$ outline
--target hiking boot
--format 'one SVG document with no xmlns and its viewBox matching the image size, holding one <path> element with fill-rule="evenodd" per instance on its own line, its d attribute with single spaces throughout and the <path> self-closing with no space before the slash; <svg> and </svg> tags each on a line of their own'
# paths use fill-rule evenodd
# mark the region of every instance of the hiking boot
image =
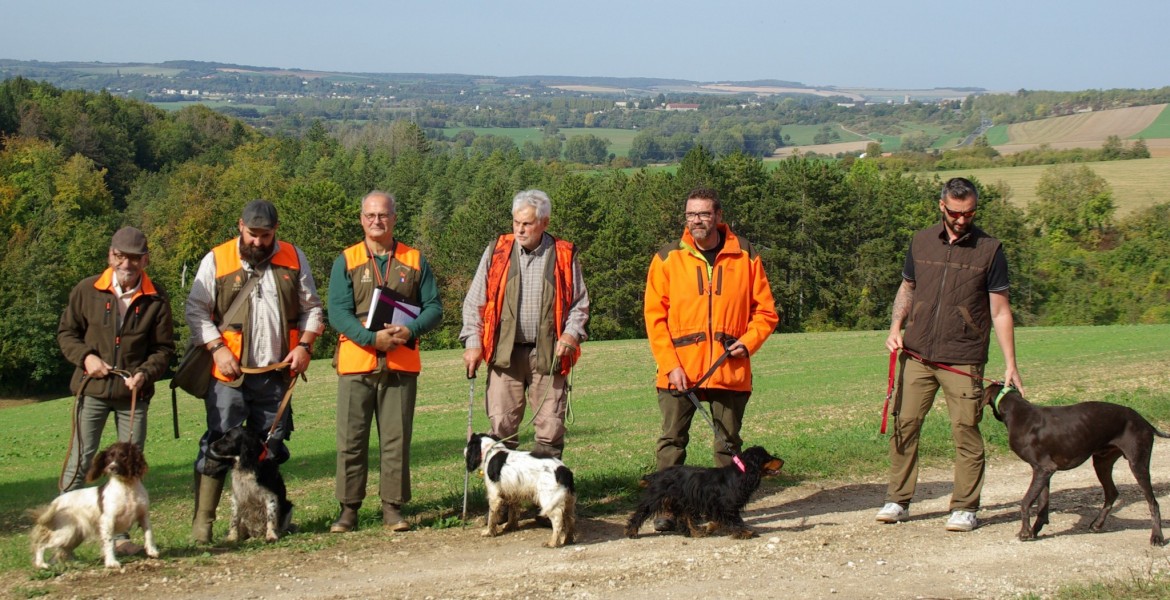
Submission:
<svg viewBox="0 0 1170 600">
<path fill-rule="evenodd" d="M 339 516 L 330 526 L 330 533 L 346 533 L 352 531 L 356 528 L 358 520 L 358 510 L 361 504 L 340 504 L 341 509 Z"/>
<path fill-rule="evenodd" d="M 394 532 L 403 532 L 411 530 L 410 524 L 404 519 L 400 511 L 401 506 L 392 504 L 383 504 L 383 527 Z"/>
<path fill-rule="evenodd" d="M 115 553 L 119 556 L 131 556 L 139 554 L 143 551 L 144 547 L 133 542 L 127 537 L 119 536 L 115 538 Z"/>
<path fill-rule="evenodd" d="M 653 525 L 654 530 L 658 532 L 668 532 L 676 530 L 676 521 L 672 518 L 658 518 L 654 520 Z"/>
<path fill-rule="evenodd" d="M 975 512 L 963 510 L 955 510 L 951 515 L 946 524 L 946 530 L 956 532 L 969 532 L 977 528 L 978 524 Z"/>
<path fill-rule="evenodd" d="M 908 507 L 904 507 L 900 504 L 891 502 L 886 504 L 881 508 L 874 519 L 878 522 L 892 524 L 908 520 L 910 516 Z"/>
</svg>

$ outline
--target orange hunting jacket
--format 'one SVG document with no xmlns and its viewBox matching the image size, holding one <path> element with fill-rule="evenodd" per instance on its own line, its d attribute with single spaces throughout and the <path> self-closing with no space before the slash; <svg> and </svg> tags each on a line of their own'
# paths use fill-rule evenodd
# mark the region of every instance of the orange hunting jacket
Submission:
<svg viewBox="0 0 1170 600">
<path fill-rule="evenodd" d="M 696 248 L 690 232 L 684 230 L 681 240 L 667 244 L 653 258 L 649 268 L 645 293 L 644 315 L 648 337 L 657 366 L 656 387 L 669 388 L 667 374 L 675 368 L 682 366 L 691 384 L 700 379 L 724 351 L 722 340 L 737 339 L 745 344 L 750 354 L 754 354 L 774 330 L 779 321 L 770 287 L 760 258 L 748 241 L 738 237 L 723 223 L 718 228 L 726 242 L 712 266 Z M 729 357 L 701 387 L 750 392 L 752 385 L 749 357 L 739 358 Z"/>
</svg>

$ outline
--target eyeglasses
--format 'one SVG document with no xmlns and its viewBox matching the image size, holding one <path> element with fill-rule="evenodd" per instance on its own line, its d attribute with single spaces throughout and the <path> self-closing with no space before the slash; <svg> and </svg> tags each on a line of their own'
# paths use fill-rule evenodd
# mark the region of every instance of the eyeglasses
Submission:
<svg viewBox="0 0 1170 600">
<path fill-rule="evenodd" d="M 137 263 L 142 261 L 144 255 L 133 255 L 125 254 L 117 251 L 113 251 L 112 256 L 113 260 L 117 263 L 130 262 Z"/>
<path fill-rule="evenodd" d="M 684 214 L 686 221 L 708 221 L 713 219 L 715 213 L 708 211 L 702 212 L 687 212 Z"/>
<path fill-rule="evenodd" d="M 370 221 L 387 221 L 391 219 L 394 215 L 385 213 L 365 213 L 361 215 L 365 220 Z"/>
<path fill-rule="evenodd" d="M 964 218 L 970 219 L 974 217 L 976 213 L 976 208 L 968 211 L 954 211 L 945 206 L 944 203 L 943 208 L 947 215 L 953 219 Z"/>
</svg>

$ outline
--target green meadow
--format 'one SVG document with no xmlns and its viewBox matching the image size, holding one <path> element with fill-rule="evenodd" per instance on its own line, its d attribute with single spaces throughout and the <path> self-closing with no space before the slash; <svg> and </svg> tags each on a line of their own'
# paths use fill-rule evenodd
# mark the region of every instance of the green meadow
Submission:
<svg viewBox="0 0 1170 600">
<path fill-rule="evenodd" d="M 761 444 L 787 461 L 783 475 L 766 482 L 762 492 L 810 480 L 825 481 L 827 485 L 881 477 L 886 468 L 887 437 L 878 432 L 889 364 L 882 331 L 774 335 L 753 359 L 755 392 L 749 405 L 743 436 L 748 445 Z M 582 514 L 597 516 L 620 514 L 631 509 L 639 476 L 652 470 L 660 420 L 653 390 L 654 367 L 645 340 L 587 343 L 574 375 L 565 460 L 575 470 Z M 1024 328 L 1017 331 L 1018 353 L 1028 396 L 1036 402 L 1061 404 L 1087 400 L 1106 400 L 1133 406 L 1164 430 L 1170 428 L 1169 325 L 1097 327 Z M 408 518 L 419 528 L 458 526 L 463 494 L 462 455 L 471 385 L 464 375 L 459 350 L 424 352 L 412 450 L 413 500 L 404 508 Z M 4 409 L 0 433 L 0 569 L 31 570 L 26 510 L 52 500 L 68 442 L 72 397 Z M 327 359 L 318 359 L 295 392 L 295 431 L 289 444 L 294 457 L 283 466 L 300 531 L 271 546 L 250 542 L 243 545 L 246 551 L 265 552 L 343 544 L 342 537 L 326 534 L 337 508 L 333 495 L 336 378 Z M 146 483 L 152 498 L 151 517 L 163 558 L 179 566 L 207 552 L 190 543 L 192 465 L 203 426 L 203 403 L 181 393 L 179 399 L 180 438 L 173 438 L 169 395 L 160 394 L 151 405 L 147 454 L 151 467 Z M 953 453 L 945 411 L 939 401 L 923 432 L 922 458 L 925 465 L 946 465 Z M 356 535 L 378 535 L 377 460 L 372 451 L 369 494 Z M 711 465 L 711 434 L 703 420 L 695 419 L 688 463 Z M 987 413 L 983 428 L 992 460 L 1017 460 L 1006 447 L 1004 429 Z M 474 389 L 474 430 L 486 431 L 481 372 Z M 101 564 L 94 544 L 78 548 L 79 560 L 64 569 L 96 568 Z M 481 484 L 473 479 L 469 514 L 477 517 L 486 511 Z M 216 539 L 223 538 L 230 503 L 226 491 L 215 530 Z M 998 378 L 1003 369 L 994 341 L 987 375 Z M 522 444 L 530 448 L 532 428 L 522 427 Z M 112 427 L 107 427 L 107 443 L 113 441 Z M 874 507 L 883 499 L 875 492 Z"/>
<path fill-rule="evenodd" d="M 566 141 L 575 136 L 584 135 L 592 135 L 611 141 L 608 151 L 616 156 L 623 157 L 628 155 L 632 142 L 638 131 L 630 129 L 602 128 L 561 128 L 557 131 Z M 461 131 L 469 130 L 474 132 L 477 136 L 488 135 L 493 135 L 511 138 L 519 148 L 528 140 L 539 146 L 544 136 L 542 128 L 464 127 L 443 128 L 443 133 L 448 137 L 452 137 Z"/>
</svg>

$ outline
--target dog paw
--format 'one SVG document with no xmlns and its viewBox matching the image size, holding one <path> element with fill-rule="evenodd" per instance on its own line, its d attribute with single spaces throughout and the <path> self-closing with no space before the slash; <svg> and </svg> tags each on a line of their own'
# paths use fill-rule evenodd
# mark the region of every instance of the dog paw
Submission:
<svg viewBox="0 0 1170 600">
<path fill-rule="evenodd" d="M 1034 533 L 1029 530 L 1023 530 L 1018 534 L 1019 540 L 1025 542 L 1034 540 L 1036 537 Z"/>
<path fill-rule="evenodd" d="M 108 569 L 114 569 L 121 568 L 121 563 L 116 560 L 105 560 L 105 567 Z"/>
<path fill-rule="evenodd" d="M 265 541 L 268 543 L 273 543 L 278 541 L 279 540 L 279 536 L 275 534 L 267 534 L 265 537 Z"/>
<path fill-rule="evenodd" d="M 731 537 L 734 539 L 750 539 L 756 537 L 757 534 L 753 531 L 749 529 L 741 529 L 743 530 L 738 530 L 732 533 Z"/>
<path fill-rule="evenodd" d="M 1159 534 L 1152 534 L 1150 540 L 1151 545 L 1156 546 L 1162 546 L 1165 542 L 1163 536 Z"/>
<path fill-rule="evenodd" d="M 151 547 L 146 548 L 146 554 L 148 558 L 155 559 L 159 558 L 159 552 L 157 548 Z"/>
</svg>

